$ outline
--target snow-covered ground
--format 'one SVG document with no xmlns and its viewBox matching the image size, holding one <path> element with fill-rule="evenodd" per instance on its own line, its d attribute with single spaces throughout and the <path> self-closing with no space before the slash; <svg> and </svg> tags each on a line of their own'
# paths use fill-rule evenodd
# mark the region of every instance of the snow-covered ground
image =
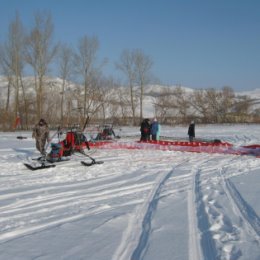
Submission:
<svg viewBox="0 0 260 260">
<path fill-rule="evenodd" d="M 0 133 L 0 260 L 60 260 L 176 260 L 236 260 L 260 260 L 260 188 L 260 158 L 222 154 L 213 154 L 150 150 L 95 150 L 91 155 L 97 159 L 103 160 L 104 164 L 85 167 L 80 164 L 81 157 L 75 155 L 70 161 L 61 163 L 54 168 L 36 171 L 27 170 L 22 163 L 30 157 L 35 157 L 39 155 L 35 149 L 34 142 L 30 137 L 30 133 L 22 133 L 27 139 L 21 140 L 15 139 L 20 133 Z M 197 125 L 196 130 L 197 137 L 213 139 L 217 138 L 237 145 L 260 144 L 260 125 L 247 125 L 201 126 Z M 186 138 L 187 127 L 177 127 L 171 128 L 162 126 L 162 135 Z M 139 128 L 122 128 L 119 134 L 127 136 L 139 134 Z"/>
</svg>

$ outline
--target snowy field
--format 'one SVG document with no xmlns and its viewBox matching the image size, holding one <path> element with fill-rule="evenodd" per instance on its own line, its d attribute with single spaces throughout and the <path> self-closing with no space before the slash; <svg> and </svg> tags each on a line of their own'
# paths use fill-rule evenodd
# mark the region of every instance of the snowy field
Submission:
<svg viewBox="0 0 260 260">
<path fill-rule="evenodd" d="M 70 161 L 58 164 L 55 168 L 33 171 L 26 169 L 23 164 L 30 157 L 35 157 L 39 155 L 35 148 L 31 133 L 21 133 L 28 139 L 22 140 L 15 139 L 20 133 L 0 133 L 0 260 L 171 260 L 260 260 L 260 188 L 260 158 L 245 156 L 151 150 L 93 150 L 92 157 L 103 160 L 104 164 L 85 167 L 80 164 L 81 157 L 74 155 Z M 238 145 L 260 144 L 260 125 L 247 125 L 201 126 L 197 125 L 195 130 L 198 138 L 219 139 Z M 179 127 L 171 128 L 162 126 L 162 135 L 187 138 L 187 127 Z M 127 136 L 139 134 L 139 128 L 123 128 L 118 134 Z"/>
</svg>

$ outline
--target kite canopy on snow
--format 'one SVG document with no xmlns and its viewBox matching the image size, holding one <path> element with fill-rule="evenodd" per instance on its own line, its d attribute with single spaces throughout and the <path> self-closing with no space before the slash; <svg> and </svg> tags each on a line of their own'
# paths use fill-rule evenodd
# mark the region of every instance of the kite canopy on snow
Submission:
<svg viewBox="0 0 260 260">
<path fill-rule="evenodd" d="M 149 149 L 169 151 L 195 152 L 210 153 L 220 153 L 240 155 L 253 155 L 260 158 L 260 145 L 257 144 L 253 145 L 236 147 L 232 144 L 227 142 L 222 142 L 218 140 L 210 142 L 200 141 L 189 142 L 187 141 L 168 141 L 164 140 L 156 141 L 151 140 L 149 141 L 109 141 L 89 142 L 90 147 L 93 147 L 105 149 L 145 149 L 143 150 Z"/>
</svg>

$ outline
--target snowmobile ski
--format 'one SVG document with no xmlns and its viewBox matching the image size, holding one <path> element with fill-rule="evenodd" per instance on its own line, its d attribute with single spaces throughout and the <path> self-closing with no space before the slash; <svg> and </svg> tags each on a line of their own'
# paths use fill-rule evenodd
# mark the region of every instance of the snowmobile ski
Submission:
<svg viewBox="0 0 260 260">
<path fill-rule="evenodd" d="M 81 164 L 85 166 L 92 166 L 96 164 L 102 164 L 105 162 L 103 161 L 97 161 L 93 160 L 93 161 L 89 163 L 84 161 L 81 161 Z"/>
<path fill-rule="evenodd" d="M 17 136 L 17 139 L 24 140 L 22 139 L 27 139 L 27 137 L 23 136 Z"/>
<path fill-rule="evenodd" d="M 33 171 L 36 170 L 44 169 L 54 167 L 57 165 L 53 164 L 49 164 L 33 165 L 28 163 L 24 163 L 25 166 L 29 169 Z"/>
<path fill-rule="evenodd" d="M 31 160 L 35 161 L 39 161 L 40 162 L 43 158 L 43 156 L 42 156 L 35 158 L 31 158 Z"/>
<path fill-rule="evenodd" d="M 70 158 L 68 157 L 63 157 L 65 156 L 58 158 L 55 160 L 51 160 L 51 158 L 46 158 L 46 162 L 51 163 L 57 163 L 61 162 L 70 161 Z M 31 158 L 31 160 L 36 161 L 40 163 L 42 162 L 43 157 L 39 157 L 37 158 Z"/>
</svg>

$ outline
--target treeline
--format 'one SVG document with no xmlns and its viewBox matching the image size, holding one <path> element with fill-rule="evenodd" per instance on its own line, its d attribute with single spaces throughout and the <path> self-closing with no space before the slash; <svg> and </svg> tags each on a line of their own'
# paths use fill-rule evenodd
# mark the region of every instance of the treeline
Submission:
<svg viewBox="0 0 260 260">
<path fill-rule="evenodd" d="M 115 67 L 125 79 L 124 85 L 112 78 L 104 77 L 102 71 L 108 60 L 98 61 L 97 56 L 99 48 L 99 42 L 96 36 L 91 37 L 84 35 L 79 39 L 77 45 L 74 49 L 65 43 L 58 43 L 54 41 L 54 27 L 50 13 L 36 13 L 31 28 L 25 28 L 18 13 L 10 23 L 5 40 L 0 43 L 0 67 L 2 83 L 6 85 L 1 89 L 0 102 L 0 130 L 12 130 L 15 121 L 19 116 L 22 129 L 30 129 L 42 116 L 52 125 L 65 126 L 84 122 L 85 117 L 89 117 L 93 123 L 108 120 L 113 123 L 137 125 L 144 116 L 143 112 L 144 108 L 143 102 L 146 94 L 146 86 L 152 83 L 151 71 L 153 64 L 152 59 L 140 49 L 123 50 Z M 251 111 L 252 101 L 247 97 L 236 98 L 231 88 L 226 87 L 219 91 L 212 89 L 195 91 L 188 94 L 182 87 L 177 88 L 167 88 L 155 95 L 153 103 L 155 114 L 163 124 L 185 123 L 192 118 L 204 123 L 241 122 L 259 122 L 259 111 Z M 51 74 L 55 74 L 58 80 L 54 80 Z M 28 78 L 28 70 L 32 76 Z"/>
<path fill-rule="evenodd" d="M 191 120 L 195 119 L 197 123 L 260 123 L 260 109 L 253 106 L 260 102 L 247 96 L 239 96 L 235 95 L 234 90 L 230 87 L 224 87 L 220 90 L 216 90 L 212 88 L 201 90 L 195 90 L 191 92 L 187 92 L 181 87 L 174 88 L 176 89 L 167 88 L 163 91 L 160 94 L 156 99 L 155 105 L 156 113 L 163 123 L 167 124 L 176 124 L 187 123 Z"/>
<path fill-rule="evenodd" d="M 33 23 L 31 28 L 24 28 L 23 24 L 18 14 L 16 14 L 15 19 L 10 22 L 6 39 L 4 42 L 0 43 L 0 65 L 1 73 L 7 81 L 7 88 L 4 99 L 1 98 L 0 108 L 1 112 L 1 128 L 7 129 L 11 128 L 12 123 L 19 115 L 22 119 L 22 128 L 28 128 L 33 123 L 43 116 L 50 122 L 62 125 L 72 123 L 76 120 L 81 122 L 88 116 L 93 118 L 100 119 L 100 113 L 105 118 L 108 94 L 108 89 L 117 85 L 112 78 L 103 77 L 102 70 L 108 60 L 98 61 L 97 58 L 99 43 L 97 37 L 82 36 L 78 41 L 77 47 L 73 48 L 64 43 L 58 43 L 54 42 L 54 28 L 51 13 L 35 13 Z M 110 112 L 118 114 L 119 111 L 115 111 L 114 104 L 123 102 L 128 104 L 131 111 L 129 115 L 128 108 L 121 108 L 121 115 L 136 118 L 136 103 L 140 108 L 138 117 L 142 117 L 144 90 L 144 86 L 148 83 L 153 60 L 140 49 L 134 49 L 132 50 L 124 50 L 115 68 L 122 72 L 125 76 L 129 85 L 129 95 L 126 97 L 116 93 L 120 98 L 110 97 Z M 55 67 L 55 75 L 62 80 L 61 89 L 59 89 L 59 97 L 53 93 L 48 83 L 48 79 L 50 75 L 54 70 Z M 25 76 L 25 71 L 31 71 L 32 79 L 28 87 L 28 82 L 24 82 Z M 71 81 L 79 83 L 72 89 L 68 88 Z M 71 105 L 74 99 L 78 104 L 76 108 Z M 139 86 L 137 90 L 133 90 L 134 86 Z M 77 109 L 77 113 L 73 113 L 72 109 Z"/>
<path fill-rule="evenodd" d="M 254 101 L 246 96 L 236 96 L 233 90 L 229 87 L 225 87 L 221 90 L 209 89 L 188 91 L 184 88 L 180 87 L 162 87 L 151 93 L 146 97 L 148 93 L 143 94 L 147 103 L 149 97 L 154 114 L 162 124 L 167 124 L 171 125 L 180 124 L 188 124 L 192 119 L 199 123 L 260 123 L 260 109 L 253 109 Z M 69 126 L 84 122 L 84 86 L 65 81 L 64 86 L 62 79 L 46 78 L 44 80 L 43 105 L 44 117 L 52 127 L 63 126 Z M 111 81 L 105 80 L 89 92 L 93 95 L 88 100 L 87 114 L 90 118 L 90 122 L 95 124 L 106 123 L 111 123 L 119 125 L 137 125 L 141 122 L 139 114 L 134 117 L 129 92 L 129 88 L 119 86 L 112 79 Z M 21 124 L 19 127 L 23 129 L 30 129 L 38 119 L 36 111 L 37 111 L 36 94 L 34 88 L 34 77 L 28 77 L 22 79 L 27 102 L 19 102 L 19 116 Z M 17 115 L 12 112 L 15 107 L 14 91 L 11 91 L 11 97 L 9 117 L 4 118 L 7 113 L 1 102 L 1 111 L 0 124 L 3 130 L 12 130 Z M 133 87 L 133 92 L 136 98 L 136 109 L 140 109 L 140 104 L 138 100 L 139 87 Z M 64 87 L 64 93 L 61 92 Z"/>
</svg>

